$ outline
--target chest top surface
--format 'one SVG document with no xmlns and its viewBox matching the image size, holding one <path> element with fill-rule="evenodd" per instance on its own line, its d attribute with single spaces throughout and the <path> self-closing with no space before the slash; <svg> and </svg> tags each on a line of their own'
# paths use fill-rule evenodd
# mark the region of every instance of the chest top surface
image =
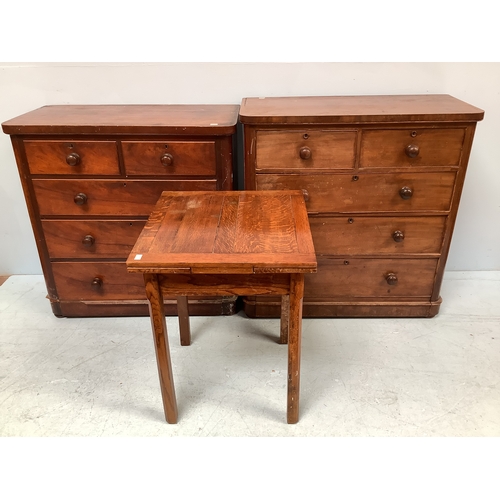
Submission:
<svg viewBox="0 0 500 500">
<path fill-rule="evenodd" d="M 284 191 L 194 192 L 163 192 L 127 261 L 129 272 L 162 272 L 207 273 L 211 272 L 247 274 L 273 272 L 315 272 L 317 263 L 302 191 Z"/>
<path fill-rule="evenodd" d="M 239 105 L 218 105 L 63 105 L 45 106 L 7 121 L 2 124 L 3 131 L 7 134 L 70 134 L 74 133 L 109 134 L 117 133 L 158 134 L 167 133 L 185 135 L 193 134 L 216 135 L 226 135 L 233 134 L 236 130 Z"/>
<path fill-rule="evenodd" d="M 248 98 L 243 99 L 240 110 L 240 121 L 245 124 L 263 124 L 324 123 L 350 123 L 373 122 L 378 123 L 409 121 L 475 121 L 482 120 L 484 111 L 455 98 L 449 95 L 439 94 L 419 95 L 346 96 L 306 96 L 292 97 Z"/>
</svg>

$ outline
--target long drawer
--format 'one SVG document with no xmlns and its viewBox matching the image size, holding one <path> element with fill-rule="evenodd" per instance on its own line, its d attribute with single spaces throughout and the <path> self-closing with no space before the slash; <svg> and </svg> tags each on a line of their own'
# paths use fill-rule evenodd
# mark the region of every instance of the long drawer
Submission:
<svg viewBox="0 0 500 500">
<path fill-rule="evenodd" d="M 317 255 L 352 255 L 417 254 L 440 254 L 446 221 L 446 216 L 405 217 L 401 216 L 388 217 L 378 216 L 346 216 L 310 216 L 309 222 Z"/>
<path fill-rule="evenodd" d="M 90 259 L 94 258 L 125 259 L 132 249 L 146 221 L 142 220 L 80 220 L 52 219 L 48 220 L 41 220 L 49 253 L 50 259 Z"/>
<path fill-rule="evenodd" d="M 148 216 L 163 191 L 190 190 L 216 190 L 216 180 L 91 180 L 72 180 L 34 179 L 33 184 L 41 216 L 59 216 L 63 215 L 78 216 Z"/>
<path fill-rule="evenodd" d="M 57 293 L 67 301 L 89 301 L 112 300 L 142 300 L 146 299 L 143 276 L 139 274 L 127 273 L 125 262 L 104 263 L 100 262 L 53 262 L 52 267 Z"/>
<path fill-rule="evenodd" d="M 109 301 L 146 301 L 143 273 L 128 273 L 125 262 L 83 262 L 53 262 L 52 267 L 54 279 L 58 294 L 63 297 L 64 301 L 71 302 L 86 301 L 90 302 Z M 236 297 L 231 295 L 226 297 L 207 296 L 203 299 L 219 305 L 228 301 L 235 301 Z M 177 298 L 170 296 L 164 296 L 164 300 L 174 300 Z M 204 315 L 211 313 L 205 309 Z M 228 307 L 234 314 L 234 309 Z"/>
<path fill-rule="evenodd" d="M 430 298 L 433 287 L 433 280 L 437 264 L 437 259 L 388 259 L 383 258 L 375 259 L 352 258 L 342 259 L 319 257 L 317 274 L 305 275 L 305 298 L 329 299 L 362 298 L 382 298 L 401 297 Z"/>
<path fill-rule="evenodd" d="M 434 173 L 362 174 L 358 175 L 342 174 L 292 174 L 286 175 L 260 174 L 256 175 L 256 188 L 268 190 L 275 189 L 300 189 L 304 191 L 308 211 L 314 213 L 399 212 L 424 211 L 435 211 L 446 212 L 450 209 L 456 173 L 452 172 L 438 172 Z"/>
</svg>

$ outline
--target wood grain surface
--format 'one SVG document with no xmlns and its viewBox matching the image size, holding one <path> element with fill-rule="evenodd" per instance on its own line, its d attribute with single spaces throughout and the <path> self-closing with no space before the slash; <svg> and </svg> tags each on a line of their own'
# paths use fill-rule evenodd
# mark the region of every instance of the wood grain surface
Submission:
<svg viewBox="0 0 500 500">
<path fill-rule="evenodd" d="M 240 121 L 245 124 L 287 124 L 330 123 L 389 122 L 414 121 L 474 121 L 481 120 L 484 115 L 484 111 L 448 95 L 442 94 L 426 94 L 419 95 L 346 96 L 319 96 L 243 98 L 240 110 Z"/>
<path fill-rule="evenodd" d="M 198 273 L 231 273 L 315 272 L 316 264 L 314 249 L 302 192 L 273 191 L 261 192 L 164 192 L 144 228 L 127 261 L 129 272 L 143 272 L 148 269 L 155 272 L 165 272 L 172 271 Z"/>
<path fill-rule="evenodd" d="M 156 105 L 57 105 L 45 106 L 17 117 L 2 124 L 3 131 L 8 134 L 47 134 L 47 135 L 76 133 L 81 134 L 111 134 L 115 133 L 166 134 L 188 135 L 192 134 L 219 135 L 235 133 L 239 107 L 235 105 Z"/>
</svg>

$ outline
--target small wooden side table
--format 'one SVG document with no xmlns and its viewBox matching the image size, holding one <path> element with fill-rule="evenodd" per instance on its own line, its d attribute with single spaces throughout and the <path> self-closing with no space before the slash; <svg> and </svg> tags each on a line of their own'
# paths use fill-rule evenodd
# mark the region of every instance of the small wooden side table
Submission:
<svg viewBox="0 0 500 500">
<path fill-rule="evenodd" d="M 189 317 L 186 297 L 214 295 L 282 295 L 280 343 L 288 343 L 288 388 L 287 423 L 297 423 L 299 415 L 299 395 L 302 307 L 304 288 L 304 273 L 316 273 L 317 263 L 303 193 L 299 191 L 282 191 L 241 191 L 237 192 L 189 191 L 163 192 L 156 206 L 138 239 L 126 263 L 129 272 L 143 273 L 152 324 L 164 411 L 168 423 L 176 423 L 178 416 L 163 304 L 163 295 L 177 296 L 178 300 L 181 345 L 190 345 Z"/>
</svg>

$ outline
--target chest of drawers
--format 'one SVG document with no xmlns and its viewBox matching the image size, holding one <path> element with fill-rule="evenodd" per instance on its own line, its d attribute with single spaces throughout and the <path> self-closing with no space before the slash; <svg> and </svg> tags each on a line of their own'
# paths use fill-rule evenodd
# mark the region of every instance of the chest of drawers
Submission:
<svg viewBox="0 0 500 500">
<path fill-rule="evenodd" d="M 233 190 L 233 150 L 239 106 L 230 105 L 63 105 L 44 107 L 3 123 L 3 132 L 10 134 L 53 311 L 58 316 L 116 316 L 149 314 L 142 277 L 127 273 L 125 262 L 154 205 L 164 190 Z M 235 313 L 235 296 L 229 297 L 209 297 L 190 302 L 190 313 L 209 315 Z M 166 300 L 166 314 L 177 314 L 175 300 Z"/>
<path fill-rule="evenodd" d="M 375 96 L 248 98 L 241 101 L 240 118 L 244 129 L 245 189 L 302 189 L 305 196 L 318 263 L 318 272 L 305 278 L 304 316 L 329 317 L 428 317 L 436 315 L 441 304 L 440 290 L 477 121 L 483 119 L 484 111 L 447 95 L 418 95 L 414 96 Z M 245 297 L 245 312 L 252 317 L 279 316 L 279 302 L 276 298 Z"/>
</svg>

